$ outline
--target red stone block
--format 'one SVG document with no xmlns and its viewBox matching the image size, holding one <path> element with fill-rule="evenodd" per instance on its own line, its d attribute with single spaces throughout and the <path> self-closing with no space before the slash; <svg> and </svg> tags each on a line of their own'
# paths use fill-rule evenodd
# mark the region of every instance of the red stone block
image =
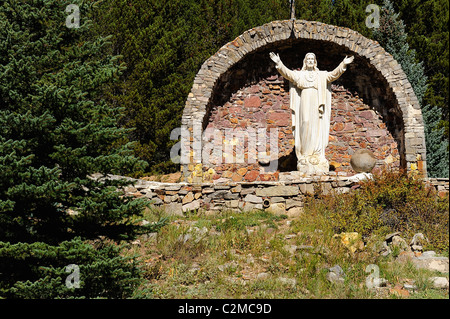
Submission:
<svg viewBox="0 0 450 319">
<path fill-rule="evenodd" d="M 289 114 L 286 112 L 273 112 L 268 114 L 270 115 L 268 116 L 269 120 L 273 121 L 273 123 L 277 126 L 286 126 L 290 125 L 290 114 Z"/>
<path fill-rule="evenodd" d="M 372 111 L 368 110 L 369 111 L 364 111 L 360 112 L 360 114 L 359 115 L 364 118 L 368 120 L 373 119 L 374 117 L 374 115 Z"/>
<path fill-rule="evenodd" d="M 274 176 L 271 174 L 261 174 L 260 176 L 259 174 L 260 181 L 269 181 L 274 180 Z"/>
<path fill-rule="evenodd" d="M 353 123 L 346 123 L 344 129 L 342 130 L 347 131 L 351 131 L 355 129 L 355 125 L 354 127 Z"/>
<path fill-rule="evenodd" d="M 236 173 L 233 173 L 231 178 L 233 178 L 231 179 L 235 182 L 238 182 L 242 180 L 242 176 Z"/>
<path fill-rule="evenodd" d="M 333 126 L 333 130 L 338 131 L 342 131 L 344 128 L 344 124 L 340 122 L 339 123 L 335 123 Z"/>
<path fill-rule="evenodd" d="M 260 107 L 261 105 L 261 99 L 257 96 L 250 96 L 244 100 L 244 106 L 247 107 Z"/>
<path fill-rule="evenodd" d="M 259 175 L 259 170 L 253 170 L 251 171 L 250 171 L 246 174 L 244 178 L 246 178 L 244 179 L 251 182 L 256 180 Z"/>
<path fill-rule="evenodd" d="M 249 87 L 247 91 L 250 93 L 256 94 L 260 92 L 260 87 L 258 85 L 254 85 L 250 87 L 250 89 Z"/>
<path fill-rule="evenodd" d="M 377 130 L 370 130 L 367 132 L 367 136 L 374 137 L 381 137 L 386 136 L 387 132 L 384 130 L 379 129 Z"/>
<path fill-rule="evenodd" d="M 242 113 L 242 108 L 235 106 L 228 108 L 228 112 L 233 113 Z"/>
</svg>

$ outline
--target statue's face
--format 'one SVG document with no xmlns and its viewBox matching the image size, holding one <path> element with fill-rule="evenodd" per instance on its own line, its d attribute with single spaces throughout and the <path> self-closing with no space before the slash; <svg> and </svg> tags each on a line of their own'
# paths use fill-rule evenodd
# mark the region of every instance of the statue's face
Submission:
<svg viewBox="0 0 450 319">
<path fill-rule="evenodd" d="M 306 67 L 309 69 L 314 68 L 315 62 L 315 57 L 312 55 L 307 55 L 306 58 Z"/>
</svg>

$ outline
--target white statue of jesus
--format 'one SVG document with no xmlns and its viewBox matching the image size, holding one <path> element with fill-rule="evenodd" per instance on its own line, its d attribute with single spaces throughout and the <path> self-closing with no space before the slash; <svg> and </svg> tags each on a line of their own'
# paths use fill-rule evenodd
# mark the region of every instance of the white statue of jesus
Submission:
<svg viewBox="0 0 450 319">
<path fill-rule="evenodd" d="M 295 142 L 295 151 L 298 159 L 297 168 L 301 173 L 310 174 L 322 174 L 329 171 L 329 165 L 328 161 L 325 157 L 325 150 L 328 144 L 331 110 L 331 83 L 340 77 L 346 70 L 347 65 L 353 61 L 354 57 L 346 57 L 337 68 L 330 72 L 326 71 L 320 71 L 317 67 L 317 61 L 314 53 L 307 53 L 304 59 L 302 69 L 299 71 L 289 69 L 284 66 L 278 54 L 271 52 L 270 57 L 276 64 L 276 68 L 284 78 L 290 81 L 290 107 L 293 111 L 292 118 L 292 125 L 294 130 Z"/>
</svg>

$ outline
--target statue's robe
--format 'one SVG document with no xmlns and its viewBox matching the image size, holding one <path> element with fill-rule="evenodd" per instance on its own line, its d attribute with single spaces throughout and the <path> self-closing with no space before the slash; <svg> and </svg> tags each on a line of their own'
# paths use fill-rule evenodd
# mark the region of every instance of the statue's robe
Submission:
<svg viewBox="0 0 450 319">
<path fill-rule="evenodd" d="M 281 62 L 276 65 L 277 69 L 283 77 L 290 81 L 290 107 L 293 111 L 292 118 L 292 126 L 295 127 L 294 133 L 295 139 L 295 151 L 300 165 L 316 166 L 316 171 L 321 171 L 328 172 L 328 162 L 325 157 L 325 150 L 328 144 L 330 126 L 331 108 L 331 83 L 340 77 L 346 70 L 346 65 L 342 62 L 337 68 L 330 72 L 317 70 L 313 71 L 299 70 L 290 70 Z M 319 105 L 323 105 L 323 113 L 319 112 Z M 307 78 L 308 74 L 314 76 L 309 82 Z"/>
</svg>

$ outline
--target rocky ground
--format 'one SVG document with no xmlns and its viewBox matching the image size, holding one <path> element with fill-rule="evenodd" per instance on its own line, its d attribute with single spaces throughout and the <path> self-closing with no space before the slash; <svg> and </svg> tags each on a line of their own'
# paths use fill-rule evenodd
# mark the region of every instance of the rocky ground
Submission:
<svg viewBox="0 0 450 319">
<path fill-rule="evenodd" d="M 279 215 L 261 211 L 243 214 L 226 212 L 211 214 L 190 211 L 183 216 L 169 216 L 169 223 L 157 233 L 144 235 L 129 246 L 129 253 L 139 253 L 145 262 L 144 272 L 145 282 L 138 290 L 137 297 L 150 298 L 348 298 L 448 298 L 449 284 L 448 269 L 449 259 L 425 248 L 428 240 L 419 233 L 407 241 L 398 233 L 362 240 L 358 233 L 346 233 L 334 234 L 322 217 L 301 212 L 296 216 Z M 165 215 L 160 211 L 149 211 L 146 218 L 151 222 Z"/>
</svg>

